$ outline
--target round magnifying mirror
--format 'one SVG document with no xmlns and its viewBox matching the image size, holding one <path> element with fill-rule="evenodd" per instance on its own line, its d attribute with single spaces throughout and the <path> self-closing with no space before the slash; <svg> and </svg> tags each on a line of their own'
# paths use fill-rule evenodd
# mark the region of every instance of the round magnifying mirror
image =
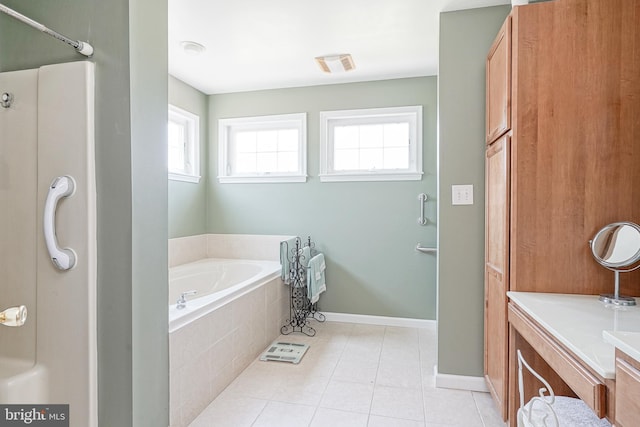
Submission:
<svg viewBox="0 0 640 427">
<path fill-rule="evenodd" d="M 598 263 L 615 272 L 615 290 L 613 295 L 602 295 L 600 299 L 608 303 L 612 303 L 618 305 L 635 305 L 635 299 L 628 297 L 621 297 L 619 294 L 619 272 L 625 272 L 632 271 L 640 267 L 640 265 L 633 266 L 640 262 L 640 225 L 630 222 L 618 222 L 606 226 L 599 231 L 590 243 L 593 256 Z"/>
</svg>

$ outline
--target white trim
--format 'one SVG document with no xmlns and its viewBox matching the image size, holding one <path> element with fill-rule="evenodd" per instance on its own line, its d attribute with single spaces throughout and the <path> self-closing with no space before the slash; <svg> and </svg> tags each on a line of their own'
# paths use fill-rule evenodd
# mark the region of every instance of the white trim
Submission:
<svg viewBox="0 0 640 427">
<path fill-rule="evenodd" d="M 260 176 L 251 176 L 247 177 L 239 176 L 218 176 L 219 183 L 287 183 L 306 182 L 308 176 L 304 175 L 300 176 L 296 175 L 295 176 L 277 175 L 264 175 Z"/>
<path fill-rule="evenodd" d="M 469 376 L 446 374 L 436 373 L 435 378 L 436 388 L 443 388 L 465 390 L 480 392 L 490 392 L 486 384 L 484 377 Z"/>
<path fill-rule="evenodd" d="M 327 321 L 338 322 L 378 325 L 385 326 L 413 327 L 416 328 L 431 328 L 435 329 L 436 325 L 436 320 L 419 319 L 365 315 L 327 312 L 321 311 L 325 316 Z"/>
<path fill-rule="evenodd" d="M 423 119 L 423 110 L 422 105 L 414 106 L 390 107 L 352 110 L 320 111 L 320 174 L 321 182 L 370 181 L 394 181 L 421 180 L 423 173 L 422 157 L 423 133 L 422 123 Z M 392 169 L 372 170 L 335 171 L 333 165 L 334 161 L 333 154 L 333 137 L 330 130 L 332 122 L 353 120 L 355 124 L 360 122 L 383 123 L 388 118 L 393 116 L 406 117 L 410 126 L 410 144 L 409 149 L 410 159 L 408 168 L 397 170 Z"/>
<path fill-rule="evenodd" d="M 341 182 L 356 181 L 360 182 L 367 181 L 404 181 L 421 180 L 424 172 L 408 173 L 370 172 L 372 173 L 360 174 L 343 174 L 339 173 L 331 174 L 320 174 L 320 182 Z"/>
<path fill-rule="evenodd" d="M 169 171 L 168 178 L 172 180 L 196 183 L 200 181 L 200 147 L 201 143 L 200 138 L 200 120 L 199 116 L 195 114 L 169 103 L 168 108 L 168 122 L 173 121 L 176 123 L 183 122 L 187 132 L 187 154 L 186 163 L 191 166 L 187 172 L 189 173 L 182 173 L 175 170 Z"/>
<path fill-rule="evenodd" d="M 201 176 L 189 175 L 170 172 L 169 171 L 168 178 L 168 179 L 176 181 L 188 182 L 193 183 L 199 183 Z"/>
<path fill-rule="evenodd" d="M 288 182 L 306 182 L 307 172 L 307 113 L 293 113 L 287 114 L 222 119 L 218 119 L 218 179 L 220 183 L 265 183 Z M 236 175 L 229 174 L 229 138 L 233 129 L 244 128 L 255 128 L 259 130 L 267 128 L 278 127 L 287 122 L 295 124 L 289 128 L 295 128 L 299 130 L 298 149 L 298 159 L 299 171 L 284 173 L 273 172 L 266 174 Z"/>
</svg>

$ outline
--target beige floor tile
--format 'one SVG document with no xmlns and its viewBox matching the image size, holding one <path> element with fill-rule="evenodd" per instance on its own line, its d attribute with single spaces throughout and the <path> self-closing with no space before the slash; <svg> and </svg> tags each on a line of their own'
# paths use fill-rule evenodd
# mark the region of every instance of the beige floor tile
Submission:
<svg viewBox="0 0 640 427">
<path fill-rule="evenodd" d="M 272 369 L 268 362 L 255 361 L 230 384 L 222 394 L 234 394 L 234 395 L 268 400 L 274 395 L 275 391 L 286 378 Z"/>
<path fill-rule="evenodd" d="M 505 427 L 505 424 L 502 420 L 494 401 L 489 393 L 476 392 L 472 392 L 478 410 L 485 427 Z"/>
<path fill-rule="evenodd" d="M 474 399 L 471 391 L 445 389 L 437 388 L 435 389 L 424 389 L 425 418 L 427 422 L 470 427 L 484 427 Z"/>
<path fill-rule="evenodd" d="M 310 325 L 316 329 L 317 334 L 314 338 L 335 340 L 340 339 L 347 339 L 351 333 L 355 325 L 351 323 L 335 322 L 323 322 L 311 321 Z"/>
<path fill-rule="evenodd" d="M 285 403 L 272 401 L 267 404 L 252 426 L 253 427 L 301 427 L 309 425 L 315 413 L 316 407 L 312 406 Z"/>
<path fill-rule="evenodd" d="M 250 427 L 266 406 L 268 401 L 244 397 L 232 396 L 221 396 L 206 408 L 188 427 Z"/>
<path fill-rule="evenodd" d="M 307 376 L 304 372 L 286 377 L 275 390 L 271 400 L 283 402 L 316 406 L 318 405 L 329 382 L 329 377 L 323 377 Z"/>
<path fill-rule="evenodd" d="M 326 408 L 317 408 L 316 413 L 310 425 L 312 427 L 367 427 L 368 414 L 349 412 Z"/>
<path fill-rule="evenodd" d="M 395 418 L 407 419 L 417 421 L 424 421 L 424 410 L 421 390 L 376 385 L 375 387 L 371 410 L 371 414 Z"/>
<path fill-rule="evenodd" d="M 408 420 L 404 419 L 385 417 L 375 415 L 371 415 L 369 419 L 368 427 L 425 427 L 425 423 L 421 421 Z"/>
<path fill-rule="evenodd" d="M 370 410 L 374 387 L 373 384 L 367 384 L 341 381 L 337 380 L 331 380 L 328 385 L 323 395 L 320 403 L 320 407 L 333 409 L 351 412 L 355 412 L 368 414 Z"/>
<path fill-rule="evenodd" d="M 298 333 L 279 337 L 278 341 L 306 343 L 312 346 L 299 364 L 254 361 L 227 387 L 223 393 L 202 412 L 190 427 L 241 427 L 245 426 L 260 427 L 325 427 L 361 427 L 441 427 L 445 426 L 474 427 L 491 427 L 504 427 L 488 394 L 435 388 L 433 367 L 437 359 L 435 328 L 419 329 L 311 321 L 311 325 L 318 331 L 314 338 Z"/>
<path fill-rule="evenodd" d="M 376 378 L 378 367 L 378 362 L 376 361 L 365 360 L 361 361 L 342 358 L 338 363 L 333 374 L 332 379 L 370 384 L 374 383 Z"/>
<path fill-rule="evenodd" d="M 382 341 L 381 339 L 365 337 L 351 337 L 345 346 L 341 358 L 342 359 L 362 361 L 379 361 L 382 348 Z"/>
<path fill-rule="evenodd" d="M 386 330 L 386 326 L 377 325 L 361 324 L 354 324 L 353 328 L 351 332 L 351 336 L 357 336 L 364 337 L 364 336 L 377 338 L 382 339 Z"/>
<path fill-rule="evenodd" d="M 419 365 L 421 360 L 420 353 L 418 346 L 399 344 L 390 344 L 385 342 L 382 348 L 380 356 L 380 361 L 392 361 L 415 365 Z"/>
<path fill-rule="evenodd" d="M 418 362 L 413 363 L 394 359 L 389 360 L 381 360 L 378 370 L 376 380 L 376 385 L 391 386 L 396 387 L 417 389 L 419 391 L 422 385 L 421 376 L 421 370 Z"/>
</svg>

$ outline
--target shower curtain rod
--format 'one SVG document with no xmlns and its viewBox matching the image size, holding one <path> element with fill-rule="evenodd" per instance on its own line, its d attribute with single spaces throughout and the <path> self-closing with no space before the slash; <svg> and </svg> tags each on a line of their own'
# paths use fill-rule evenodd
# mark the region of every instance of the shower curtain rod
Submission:
<svg viewBox="0 0 640 427">
<path fill-rule="evenodd" d="M 71 39 L 57 32 L 50 29 L 36 21 L 23 15 L 16 11 L 0 3 L 0 11 L 20 21 L 69 45 L 75 48 L 77 52 L 88 57 L 92 56 L 93 52 L 93 47 L 88 43 Z"/>
</svg>

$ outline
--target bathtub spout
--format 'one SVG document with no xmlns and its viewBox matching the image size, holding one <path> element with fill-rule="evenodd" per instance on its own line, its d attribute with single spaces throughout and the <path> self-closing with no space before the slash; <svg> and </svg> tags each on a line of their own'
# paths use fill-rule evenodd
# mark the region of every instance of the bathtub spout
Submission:
<svg viewBox="0 0 640 427">
<path fill-rule="evenodd" d="M 186 296 L 189 296 L 194 295 L 198 292 L 195 290 L 189 290 L 191 291 L 182 292 L 179 298 L 176 303 L 176 308 L 178 309 L 182 309 L 186 307 Z"/>
</svg>

